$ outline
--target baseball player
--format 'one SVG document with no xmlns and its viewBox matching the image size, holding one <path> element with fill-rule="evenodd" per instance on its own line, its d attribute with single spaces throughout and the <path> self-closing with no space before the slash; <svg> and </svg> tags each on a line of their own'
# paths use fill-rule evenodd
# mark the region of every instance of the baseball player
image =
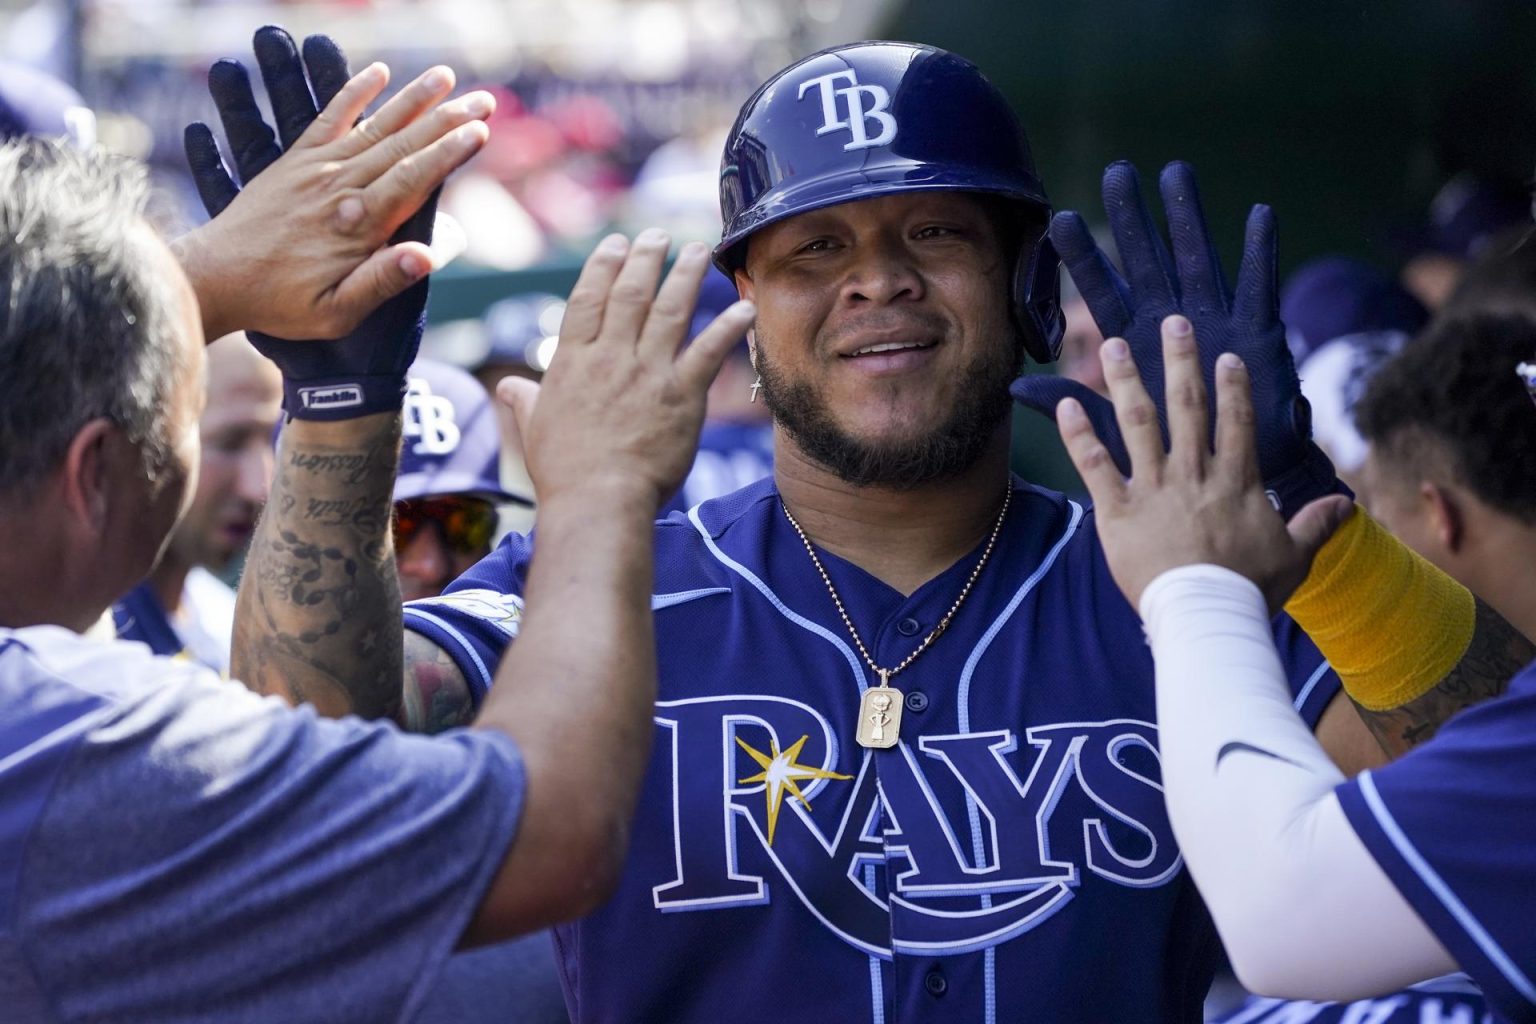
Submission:
<svg viewBox="0 0 1536 1024">
<path fill-rule="evenodd" d="M 308 422 L 303 394 L 296 396 L 278 481 L 320 463 L 364 475 L 375 462 L 324 448 L 349 429 L 335 399 L 367 391 L 381 407 L 364 419 L 388 424 L 392 443 L 374 454 L 385 488 L 365 505 L 302 505 L 297 511 L 347 531 L 353 522 L 387 523 L 398 413 L 426 294 L 415 286 L 390 299 L 390 282 L 425 272 L 421 237 L 390 246 L 393 231 L 484 138 L 473 95 L 443 106 L 453 77 L 436 68 L 356 125 L 388 77 L 378 64 L 350 79 L 338 74 L 334 99 L 230 206 L 242 257 L 265 269 L 224 278 L 214 265 L 200 266 L 198 292 L 144 218 L 143 178 L 109 157 L 34 139 L 0 144 L 0 269 L 7 303 L 0 334 L 0 528 L 8 541 L 0 550 L 0 862 L 0 1015 L 11 1022 L 408 1020 L 442 961 L 459 941 L 501 939 L 593 905 L 616 866 L 636 782 L 615 780 L 607 798 L 584 787 L 579 810 L 548 814 L 539 804 L 573 775 L 552 770 L 563 744 L 648 734 L 654 687 L 645 581 L 650 575 L 650 523 L 664 491 L 681 479 L 702 417 L 708 375 L 748 322 L 740 310 L 677 357 L 686 322 L 641 316 L 671 347 L 606 336 L 570 358 L 616 370 L 616 378 L 551 382 L 524 434 L 544 476 L 546 536 L 557 549 L 563 527 L 571 549 L 559 562 L 579 583 L 550 576 L 547 656 L 525 644 L 531 671 L 485 706 L 474 728 L 431 740 L 359 720 L 334 722 L 233 687 L 202 667 L 151 655 L 141 644 L 96 643 L 78 635 L 154 563 L 197 475 L 205 323 L 231 319 L 312 339 L 359 315 L 338 340 L 263 341 L 283 359 L 285 382 L 318 369 L 351 374 L 312 404 L 331 418 Z M 360 307 L 347 277 L 384 262 L 366 290 L 384 316 Z M 319 543 L 303 553 L 344 578 L 357 567 Z M 249 632 L 282 627 L 277 609 L 242 619 Z M 315 578 L 294 574 L 284 588 L 312 605 Z M 568 643 L 579 615 L 593 633 L 576 653 Z M 684 290 L 702 277 L 702 256 L 678 275 Z M 392 171 L 401 153 L 414 153 L 408 182 Z M 560 437 L 560 463 L 542 451 Z M 200 239 L 225 238 L 226 220 Z"/>
<path fill-rule="evenodd" d="M 493 392 L 501 379 L 509 375 L 523 376 L 537 382 L 548 368 L 556 350 L 560 326 L 565 307 L 565 299 L 548 293 L 524 293 L 499 300 L 486 308 L 481 319 L 486 350 L 473 369 L 474 374 L 488 392 Z"/>
<path fill-rule="evenodd" d="M 1427 1024 L 1494 1024 L 1495 1019 L 1481 992 L 1465 975 L 1460 973 L 1416 984 L 1397 992 L 1344 1002 L 1329 1000 L 1292 1000 L 1252 996 L 1238 1009 L 1214 1018 L 1210 1024 Z"/>
<path fill-rule="evenodd" d="M 1312 414 L 1314 437 L 1364 506 L 1376 508 L 1375 498 L 1360 478 L 1367 448 L 1354 423 L 1355 409 L 1371 376 L 1427 322 L 1427 312 L 1397 281 L 1372 266 L 1350 258 L 1334 256 L 1310 261 L 1292 273 L 1280 291 L 1280 311 Z M 1470 1022 L 1486 1013 L 1486 1004 L 1478 989 L 1459 974 L 1356 1003 L 1293 1002 L 1255 997 L 1230 1014 L 1217 1019 L 1222 1024 L 1260 1024 L 1290 1020 L 1322 1023 L 1371 1020 L 1381 1024 L 1420 1022 L 1420 1018 L 1454 1020 L 1459 1013 Z"/>
<path fill-rule="evenodd" d="M 1115 579 L 1142 610 L 1157 663 L 1158 710 L 1170 817 L 1242 981 L 1262 993 L 1319 999 L 1354 999 L 1460 966 L 1477 982 L 1501 1020 L 1536 1021 L 1536 948 L 1532 933 L 1531 713 L 1536 661 L 1517 673 L 1506 693 L 1450 720 L 1432 739 L 1388 765 L 1345 780 L 1293 713 L 1268 630 L 1269 612 L 1305 574 L 1332 570 L 1342 545 L 1371 545 L 1373 528 L 1336 497 L 1309 505 L 1288 526 L 1273 514 L 1255 480 L 1246 370 L 1231 357 L 1219 370 L 1214 455 L 1205 445 L 1205 418 L 1180 409 L 1170 427 L 1170 452 L 1144 422 L 1134 429 L 1136 454 L 1129 482 L 1096 466 L 1094 432 L 1079 412 L 1063 411 L 1063 434 L 1101 509 L 1100 530 Z M 1442 323 L 1383 368 L 1362 402 L 1361 425 L 1373 446 L 1372 462 L 1388 461 L 1403 476 L 1396 488 L 1414 500 L 1395 509 L 1403 526 L 1435 522 L 1446 508 L 1456 507 L 1456 529 L 1442 534 L 1418 525 L 1430 549 L 1476 578 L 1491 602 L 1528 636 L 1536 632 L 1536 588 L 1527 569 L 1536 546 L 1530 473 L 1511 472 L 1536 451 L 1536 411 L 1518 369 L 1536 348 L 1536 332 L 1527 321 L 1477 319 Z M 1384 595 L 1370 583 L 1345 582 L 1346 597 L 1371 604 L 1376 614 L 1420 588 L 1433 570 L 1403 554 Z M 1147 400 L 1128 359 L 1106 360 L 1116 404 L 1124 411 Z M 1197 362 L 1170 338 L 1168 388 L 1203 389 Z"/>
<path fill-rule="evenodd" d="M 235 592 L 216 575 L 244 551 L 270 487 L 273 469 L 272 436 L 281 414 L 281 375 L 241 335 L 230 335 L 207 346 L 207 396 L 200 421 L 201 457 L 195 494 L 150 576 L 112 607 L 118 637 L 146 643 L 155 654 L 187 657 L 227 677 Z"/>
<path fill-rule="evenodd" d="M 1198 1019 L 1217 944 L 1164 812 L 1150 660 L 1134 613 L 1115 592 L 1089 510 L 1007 475 L 1008 389 L 1026 350 L 1049 360 L 1059 337 L 1054 249 L 1043 239 L 1049 209 L 1022 134 L 1004 100 L 971 63 L 938 49 L 903 43 L 858 43 L 815 54 L 777 74 L 746 102 L 721 162 L 725 235 L 714 257 L 757 308 L 752 350 L 775 425 L 775 476 L 657 524 L 653 598 L 660 688 L 631 852 L 617 895 L 589 918 L 555 932 L 574 1020 L 1183 1021 Z M 1283 506 L 1332 490 L 1332 471 L 1295 427 L 1296 384 L 1274 309 L 1269 222 L 1260 216 L 1236 301 L 1207 269 L 1214 263 L 1187 168 L 1172 168 L 1166 193 L 1181 267 L 1217 337 L 1245 340 L 1276 367 L 1265 411 L 1266 480 Z M 482 700 L 540 598 L 526 583 L 531 556 L 548 542 L 542 525 L 536 541 L 514 535 L 438 598 L 407 606 L 405 697 L 424 689 Z M 1105 181 L 1130 284 L 1115 277 L 1078 218 L 1051 229 L 1102 326 L 1143 340 L 1181 300 L 1129 167 L 1115 166 Z M 1317 649 L 1284 618 L 1277 624 L 1293 706 L 1347 760 L 1379 755 Z M 610 323 L 575 313 L 601 287 L 618 303 L 647 290 L 610 269 L 625 244 L 610 238 L 595 253 L 567 311 L 561 349 Z M 631 752 L 618 735 L 609 743 L 567 746 L 572 762 L 603 764 Z M 628 250 L 659 269 L 666 236 L 645 231 Z M 339 647 L 315 630 L 305 656 L 322 667 Z M 1437 678 L 1457 672 L 1466 644 L 1449 659 L 1426 658 Z M 272 579 L 286 563 L 270 550 L 252 579 Z M 357 693 L 349 708 L 388 706 L 381 694 Z"/>
<path fill-rule="evenodd" d="M 470 373 L 446 363 L 419 357 L 409 369 L 401 416 L 401 461 L 394 487 L 393 541 L 402 599 L 437 596 L 447 584 L 490 551 L 501 507 L 511 504 L 531 510 L 529 499 L 506 489 L 499 475 L 500 442 L 490 397 Z M 567 1020 L 550 935 L 542 931 L 506 942 L 454 954 L 444 963 L 442 975 L 424 1001 L 414 1024 L 563 1024 Z M 436 732 L 465 722 L 433 719 L 431 708 L 403 708 L 403 721 L 414 730 Z"/>
<path fill-rule="evenodd" d="M 473 377 L 453 365 L 419 358 L 409 371 L 402 415 L 402 463 L 394 488 L 394 544 L 403 600 L 435 596 L 489 551 L 498 534 L 498 515 L 504 505 L 532 508 L 530 497 L 513 493 L 502 484 L 500 474 L 500 442 L 491 398 Z"/>
</svg>

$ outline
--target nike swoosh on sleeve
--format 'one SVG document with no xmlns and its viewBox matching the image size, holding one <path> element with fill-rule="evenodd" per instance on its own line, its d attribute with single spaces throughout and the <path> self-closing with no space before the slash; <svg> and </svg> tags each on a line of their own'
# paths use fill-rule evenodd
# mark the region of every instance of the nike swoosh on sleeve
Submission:
<svg viewBox="0 0 1536 1024">
<path fill-rule="evenodd" d="M 1229 754 L 1241 752 L 1248 752 L 1279 761 L 1300 768 L 1298 763 L 1277 753 L 1244 741 L 1230 741 L 1222 745 L 1216 756 L 1215 763 L 1218 768 L 1225 757 Z"/>
</svg>

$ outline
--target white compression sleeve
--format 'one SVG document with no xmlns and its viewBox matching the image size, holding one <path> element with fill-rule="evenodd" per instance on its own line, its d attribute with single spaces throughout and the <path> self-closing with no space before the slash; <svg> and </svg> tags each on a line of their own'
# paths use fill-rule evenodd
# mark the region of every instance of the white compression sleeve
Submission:
<svg viewBox="0 0 1536 1024">
<path fill-rule="evenodd" d="M 1249 989 L 1269 996 L 1347 1001 L 1386 991 L 1456 969 L 1455 963 L 1379 867 L 1347 821 L 1332 790 L 1344 780 L 1292 707 L 1262 594 L 1253 583 L 1225 568 L 1196 564 L 1165 572 L 1146 588 L 1139 604 L 1156 663 L 1157 711 L 1165 795 L 1173 830 L 1217 925 L 1238 976 Z"/>
</svg>

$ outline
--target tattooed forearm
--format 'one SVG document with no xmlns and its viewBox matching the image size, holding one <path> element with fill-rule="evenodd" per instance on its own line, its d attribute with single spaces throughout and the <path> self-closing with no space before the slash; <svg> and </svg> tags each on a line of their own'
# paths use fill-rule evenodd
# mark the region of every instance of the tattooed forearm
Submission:
<svg viewBox="0 0 1536 1024">
<path fill-rule="evenodd" d="M 325 526 L 344 526 L 350 524 L 363 531 L 371 533 L 379 531 L 383 525 L 379 522 L 379 511 L 376 500 L 372 496 L 346 499 L 323 499 L 311 498 L 306 501 L 302 516 L 303 520 Z"/>
<path fill-rule="evenodd" d="M 1385 711 L 1372 711 L 1356 706 L 1363 720 L 1386 752 L 1395 757 L 1431 738 L 1442 723 L 1464 708 L 1504 692 L 1513 676 L 1536 655 L 1536 647 L 1483 602 L 1477 601 L 1474 636 L 1463 657 L 1434 688 L 1405 705 Z"/>
<path fill-rule="evenodd" d="M 271 498 L 257 530 L 239 592 L 232 657 L 233 674 L 258 692 L 281 694 L 294 701 L 309 701 L 325 714 L 355 713 L 367 717 L 394 716 L 400 709 L 402 636 L 399 592 L 388 528 L 399 437 L 399 418 L 378 416 L 340 424 L 291 423 L 284 433 Z"/>
</svg>

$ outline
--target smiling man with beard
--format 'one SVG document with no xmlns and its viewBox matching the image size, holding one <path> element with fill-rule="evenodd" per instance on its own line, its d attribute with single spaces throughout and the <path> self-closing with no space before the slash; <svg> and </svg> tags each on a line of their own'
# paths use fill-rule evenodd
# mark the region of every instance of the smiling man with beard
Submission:
<svg viewBox="0 0 1536 1024">
<path fill-rule="evenodd" d="M 756 264 L 741 270 L 746 294 L 765 289 L 775 303 L 792 308 L 783 326 L 761 311 L 752 349 L 764 399 L 795 451 L 851 486 L 909 490 L 967 473 L 997 441 L 996 433 L 1011 411 L 1007 388 L 1023 364 L 1023 339 L 1004 308 L 986 298 L 1004 290 L 1012 265 L 1003 253 L 1018 250 L 1001 237 L 1000 225 L 1008 225 L 1006 206 L 972 195 L 941 191 L 918 196 L 908 193 L 825 208 L 771 225 L 755 236 Z M 943 272 L 932 276 L 917 269 L 867 287 L 841 307 L 828 292 L 835 269 L 852 262 L 859 245 L 878 259 L 900 259 L 903 252 Z M 801 354 L 782 338 L 812 338 L 811 352 Z"/>
<path fill-rule="evenodd" d="M 745 102 L 722 159 L 723 238 L 713 257 L 758 312 L 750 342 L 775 425 L 774 477 L 657 522 L 652 590 L 659 691 L 629 858 L 616 896 L 584 921 L 554 929 L 570 1010 L 575 1021 L 1196 1021 L 1217 959 L 1217 939 L 1184 867 L 1163 807 L 1151 662 L 1137 618 L 1108 574 L 1091 511 L 1009 474 L 1008 386 L 1023 358 L 1054 359 L 1061 333 L 1050 208 L 1023 133 L 1004 99 L 970 62 L 927 45 L 874 42 L 835 47 L 783 69 Z M 474 713 L 505 654 L 528 645 L 540 598 L 523 599 L 536 540 L 514 535 L 436 598 L 405 606 L 404 690 L 385 704 Z M 1295 707 L 1345 765 L 1381 757 L 1317 649 L 1284 617 L 1275 624 Z M 1115 167 L 1121 249 L 1134 286 L 1109 288 L 1140 339 L 1181 306 L 1148 290 L 1174 275 L 1127 167 Z M 1221 341 L 1259 323 L 1254 357 L 1297 391 L 1272 301 L 1233 309 L 1231 294 L 1184 259 L 1176 272 L 1210 288 L 1201 305 L 1235 321 Z M 296 616 L 284 649 L 295 685 L 336 688 L 334 667 L 356 659 Z M 1164 192 L 1181 257 L 1206 238 L 1188 169 L 1174 166 Z M 570 769 L 622 764 L 634 738 L 563 745 Z M 647 294 L 669 242 L 652 230 L 630 248 L 652 268 L 646 282 L 614 282 L 614 296 Z M 276 546 L 260 550 L 256 584 L 301 568 Z M 275 503 L 267 525 L 305 543 L 311 528 Z M 1106 284 L 1113 273 L 1090 241 L 1072 266 Z M 1276 480 L 1283 500 L 1332 487 L 1331 468 L 1295 487 Z M 1264 278 L 1263 218 L 1240 287 Z M 1312 469 L 1304 432 L 1274 470 Z M 338 483 L 317 476 L 292 494 L 299 502 Z M 399 649 L 379 653 L 378 676 L 394 671 Z M 605 318 L 599 330 L 622 330 L 631 316 Z M 253 644 L 242 656 L 256 660 L 278 649 Z M 381 703 L 354 690 L 352 709 Z M 382 603 L 352 615 L 393 616 Z M 1080 219 L 1059 240 L 1085 237 Z"/>
</svg>

